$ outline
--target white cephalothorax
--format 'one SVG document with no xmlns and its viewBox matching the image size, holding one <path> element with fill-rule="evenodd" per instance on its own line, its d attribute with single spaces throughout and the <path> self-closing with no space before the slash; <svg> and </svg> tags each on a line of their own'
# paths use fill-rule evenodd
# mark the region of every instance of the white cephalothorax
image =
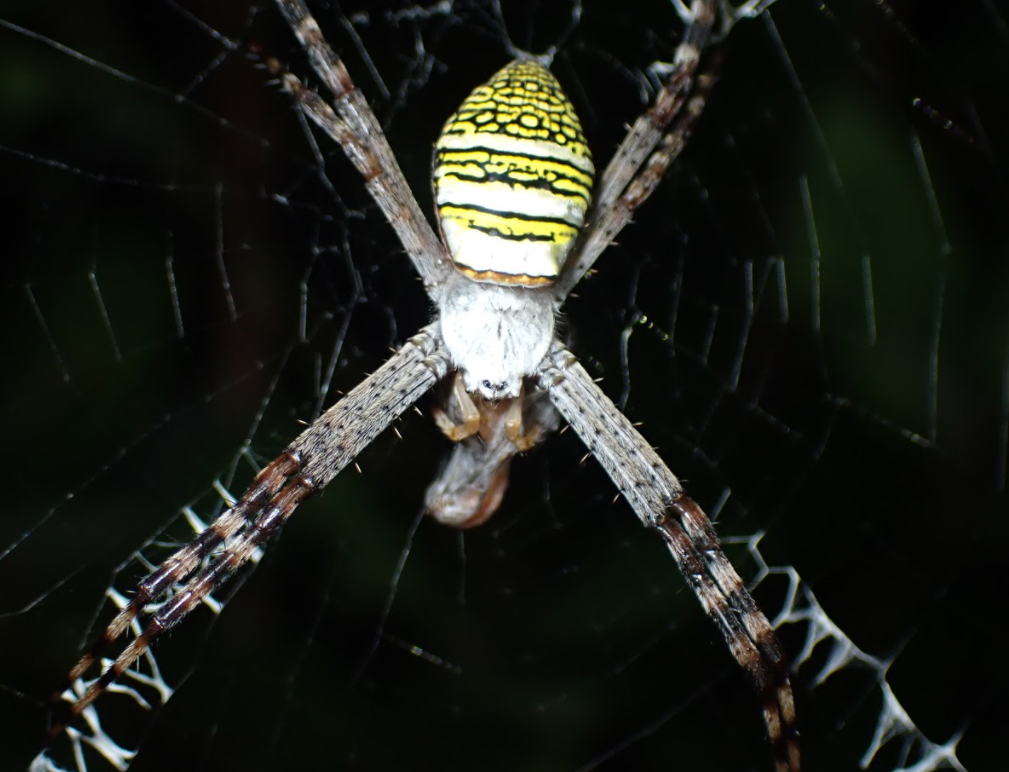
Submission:
<svg viewBox="0 0 1009 772">
<path fill-rule="evenodd" d="M 492 401 L 519 396 L 523 379 L 534 372 L 547 353 L 553 339 L 555 304 L 551 295 L 537 290 L 475 282 L 462 274 L 450 280 L 439 306 L 440 312 L 439 322 L 441 334 L 450 360 L 461 373 L 466 391 Z"/>
</svg>

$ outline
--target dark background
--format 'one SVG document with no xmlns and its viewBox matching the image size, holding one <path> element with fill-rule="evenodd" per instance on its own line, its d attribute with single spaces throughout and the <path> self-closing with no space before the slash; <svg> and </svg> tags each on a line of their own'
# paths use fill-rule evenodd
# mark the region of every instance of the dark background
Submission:
<svg viewBox="0 0 1009 772">
<path fill-rule="evenodd" d="M 741 573 L 756 578 L 759 567 L 744 538 L 764 531 L 758 553 L 802 579 L 791 605 L 786 574 L 772 574 L 754 592 L 770 617 L 792 610 L 781 636 L 796 663 L 811 635 L 826 637 L 799 666 L 796 680 L 806 769 L 855 769 L 870 747 L 888 689 L 906 710 L 904 731 L 874 758 L 873 771 L 914 765 L 923 738 L 941 744 L 962 733 L 958 759 L 967 770 L 1000 769 L 1007 675 L 1004 641 L 1009 334 L 1004 98 L 1009 46 L 1003 3 L 816 3 L 777 0 L 770 19 L 742 22 L 729 36 L 724 74 L 683 160 L 566 308 L 572 348 L 651 439 L 716 522 Z M 6 489 L 0 516 L 0 768 L 22 770 L 44 741 L 45 701 L 109 611 L 102 599 L 110 582 L 122 593 L 145 571 L 134 552 L 156 560 L 188 532 L 178 510 L 189 504 L 206 520 L 221 510 L 215 480 L 235 494 L 318 413 L 427 320 L 428 304 L 394 239 L 338 151 L 322 137 L 323 177 L 291 104 L 245 54 L 250 40 L 307 76 L 304 60 L 272 5 L 150 2 L 6 3 L 0 8 L 0 247 L 3 257 L 0 411 Z M 141 744 L 133 770 L 332 766 L 369 769 L 770 769 L 758 703 L 658 540 L 643 531 L 570 432 L 516 462 L 506 505 L 489 525 L 461 535 L 424 520 L 409 539 L 445 443 L 428 420 L 411 415 L 326 492 L 301 509 L 255 573 L 230 583 L 222 598 L 241 590 L 219 618 L 202 609 L 157 647 L 158 661 L 177 694 L 150 719 L 109 696 L 99 712 L 118 737 Z M 508 60 L 502 33 L 488 7 L 471 2 L 451 6 L 357 3 L 312 8 L 378 114 L 426 212 L 430 147 L 444 119 L 471 88 Z M 681 24 L 663 0 L 588 3 L 553 68 L 576 104 L 600 167 L 646 99 L 641 71 L 671 53 Z M 515 45 L 539 51 L 561 39 L 571 19 L 567 3 L 507 3 L 505 21 Z"/>
</svg>

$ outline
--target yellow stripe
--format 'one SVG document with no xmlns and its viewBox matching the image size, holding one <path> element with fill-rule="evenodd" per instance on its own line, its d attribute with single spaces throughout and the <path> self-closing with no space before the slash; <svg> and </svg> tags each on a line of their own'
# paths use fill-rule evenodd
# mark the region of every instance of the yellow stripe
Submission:
<svg viewBox="0 0 1009 772">
<path fill-rule="evenodd" d="M 438 153 L 436 172 L 436 182 L 445 177 L 452 176 L 474 184 L 485 182 L 512 182 L 530 187 L 544 187 L 560 195 L 580 197 L 588 204 L 593 180 L 592 176 L 573 164 L 551 158 L 500 152 L 485 148 L 467 148 L 463 149 L 444 150 Z"/>
<path fill-rule="evenodd" d="M 573 239 L 578 234 L 578 229 L 570 224 L 554 220 L 528 219 L 510 214 L 483 210 L 463 205 L 453 205 L 449 204 L 440 206 L 439 210 L 443 219 L 454 219 L 464 223 L 470 228 L 511 240 L 563 242 Z"/>
</svg>

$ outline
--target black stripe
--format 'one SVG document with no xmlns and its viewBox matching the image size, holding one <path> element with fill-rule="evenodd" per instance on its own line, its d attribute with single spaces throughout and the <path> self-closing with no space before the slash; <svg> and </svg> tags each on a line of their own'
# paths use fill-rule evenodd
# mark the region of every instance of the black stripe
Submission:
<svg viewBox="0 0 1009 772">
<path fill-rule="evenodd" d="M 556 195 L 564 197 L 578 198 L 589 204 L 589 194 L 567 190 L 557 189 L 557 180 L 551 181 L 539 176 L 533 181 L 526 180 L 510 179 L 511 172 L 487 174 L 482 177 L 457 173 L 442 172 L 444 178 L 451 177 L 463 182 L 478 184 L 497 182 L 504 182 L 510 185 L 531 189 L 545 189 Z M 557 174 L 558 180 L 567 180 L 580 187 L 585 187 L 583 183 L 567 175 Z M 483 167 L 478 162 L 476 165 Z"/>
<path fill-rule="evenodd" d="M 555 236 L 549 235 L 506 233 L 494 227 L 483 227 L 475 225 L 470 225 L 469 228 L 503 240 L 541 242 L 556 242 Z M 526 275 L 524 274 L 508 274 L 511 275 Z"/>
<path fill-rule="evenodd" d="M 578 224 L 570 222 L 562 218 L 548 217 L 539 217 L 516 212 L 509 212 L 482 207 L 470 204 L 459 204 L 451 202 L 443 202 L 438 205 L 440 209 L 444 207 L 451 207 L 465 211 L 470 211 L 497 216 L 509 219 L 515 219 L 520 221 L 536 223 L 549 223 L 563 225 L 578 230 Z"/>
</svg>

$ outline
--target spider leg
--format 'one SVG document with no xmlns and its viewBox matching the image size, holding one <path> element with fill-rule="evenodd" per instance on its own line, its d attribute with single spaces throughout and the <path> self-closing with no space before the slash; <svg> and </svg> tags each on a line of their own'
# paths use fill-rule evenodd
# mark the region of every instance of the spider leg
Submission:
<svg viewBox="0 0 1009 772">
<path fill-rule="evenodd" d="M 129 668 L 163 632 L 178 623 L 224 581 L 249 560 L 255 549 L 276 533 L 300 503 L 324 487 L 402 413 L 410 407 L 447 372 L 447 364 L 434 333 L 426 330 L 402 347 L 390 359 L 319 418 L 292 443 L 285 452 L 264 469 L 234 507 L 207 528 L 194 542 L 178 551 L 139 585 L 135 598 L 108 626 L 96 644 L 71 671 L 70 681 L 82 676 L 97 659 L 97 652 L 122 634 L 148 603 L 158 599 L 179 582 L 187 582 L 150 617 L 142 633 L 125 647 L 113 663 L 69 708 L 68 718 L 53 723 L 48 736 L 55 737 Z M 222 543 L 221 551 L 205 564 L 203 559 Z"/>
<path fill-rule="evenodd" d="M 715 531 L 702 509 L 685 494 L 682 485 L 657 454 L 568 351 L 559 346 L 540 366 L 540 383 L 563 418 L 568 421 L 620 490 L 645 526 L 657 530 L 667 544 L 679 568 L 710 618 L 717 624 L 736 662 L 745 670 L 761 696 L 766 727 L 776 756 L 776 772 L 798 772 L 800 767 L 794 703 L 787 664 L 773 628 L 753 600 L 740 577 L 721 550 Z"/>
<path fill-rule="evenodd" d="M 626 187 L 646 159 L 656 147 L 681 108 L 692 87 L 702 52 L 707 44 L 715 18 L 715 0 L 694 0 L 691 6 L 691 18 L 675 51 L 671 69 L 650 107 L 636 119 L 605 169 L 595 192 L 596 207 L 607 209 Z"/>
<path fill-rule="evenodd" d="M 298 460 L 286 451 L 261 470 L 239 501 L 204 530 L 194 541 L 176 552 L 137 585 L 134 595 L 129 604 L 118 613 L 91 647 L 69 673 L 63 691 L 93 665 L 112 642 L 121 636 L 146 605 L 160 598 L 171 587 L 189 576 L 212 550 L 239 531 L 280 489 L 289 476 L 298 469 Z"/>
<path fill-rule="evenodd" d="M 586 225 L 553 290 L 558 301 L 563 301 L 632 217 L 637 208 L 650 196 L 671 164 L 683 149 L 701 113 L 716 79 L 714 71 L 720 63 L 717 58 L 711 71 L 696 75 L 701 53 L 709 38 L 715 14 L 714 0 L 693 0 L 692 18 L 674 55 L 673 68 L 652 104 L 633 124 L 600 178 Z"/>
<path fill-rule="evenodd" d="M 442 243 L 423 214 L 386 139 L 375 114 L 353 82 L 341 59 L 326 42 L 316 21 L 302 0 L 276 0 L 281 12 L 309 57 L 312 67 L 333 95 L 333 108 L 291 74 L 281 72 L 279 64 L 272 60 L 268 63 L 274 73 L 281 76 L 284 88 L 293 95 L 303 112 L 338 143 L 362 176 L 369 192 L 398 236 L 432 299 L 436 299 L 440 287 L 454 269 Z"/>
</svg>

